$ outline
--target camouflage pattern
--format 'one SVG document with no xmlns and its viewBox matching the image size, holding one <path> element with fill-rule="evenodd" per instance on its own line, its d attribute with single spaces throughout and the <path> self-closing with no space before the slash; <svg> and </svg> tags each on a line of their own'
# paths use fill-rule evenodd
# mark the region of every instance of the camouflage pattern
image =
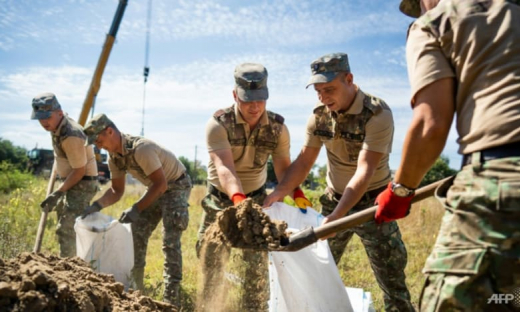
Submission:
<svg viewBox="0 0 520 312">
<path fill-rule="evenodd" d="M 240 311 L 267 311 L 267 303 L 269 296 L 267 257 L 267 252 L 247 250 L 242 250 L 242 262 L 244 266 L 241 278 L 242 284 L 242 306 Z M 221 259 L 220 254 L 229 255 L 230 250 L 218 250 L 218 247 L 208 243 L 205 247 L 204 267 L 210 271 L 205 274 L 204 287 L 203 293 L 206 291 L 211 292 L 223 285 L 222 281 L 224 278 L 224 268 L 226 259 Z M 233 206 L 233 202 L 227 198 L 220 198 L 208 193 L 203 199 L 201 203 L 203 209 L 204 209 L 198 235 L 198 240 L 196 245 L 197 251 L 197 255 L 200 257 L 201 248 L 204 243 L 203 238 L 206 230 L 216 219 L 217 213 L 229 206 Z M 265 191 L 255 196 L 251 197 L 254 204 L 262 205 L 264 200 L 267 195 Z M 212 255 L 220 255 L 215 257 Z"/>
<path fill-rule="evenodd" d="M 268 158 L 274 151 L 278 144 L 278 139 L 282 130 L 284 119 L 283 117 L 270 111 L 267 112 L 269 123 L 256 128 L 250 137 L 256 138 L 253 140 L 248 140 L 243 125 L 236 123 L 236 118 L 234 105 L 225 109 L 217 111 L 214 115 L 214 117 L 226 130 L 228 134 L 228 139 L 231 146 L 245 146 L 249 144 L 255 146 L 255 151 L 254 168 L 263 168 L 267 162 Z"/>
<path fill-rule="evenodd" d="M 42 93 L 33 98 L 32 103 L 33 111 L 30 119 L 48 119 L 51 115 L 52 111 L 57 110 L 61 110 L 61 107 L 56 97 L 53 93 Z"/>
<path fill-rule="evenodd" d="M 168 182 L 168 190 L 153 204 L 140 213 L 140 217 L 136 221 L 131 224 L 133 237 L 134 249 L 134 271 L 143 272 L 146 264 L 146 257 L 148 242 L 150 237 L 162 218 L 163 224 L 162 232 L 163 236 L 163 245 L 162 247 L 165 259 L 163 276 L 165 286 L 163 296 L 164 301 L 180 306 L 179 290 L 182 277 L 182 263 L 181 240 L 182 232 L 186 230 L 189 221 L 188 202 L 192 186 L 191 180 L 189 176 L 185 174 L 184 178 L 174 181 Z"/>
<path fill-rule="evenodd" d="M 235 89 L 239 98 L 244 102 L 257 101 L 264 101 L 268 99 L 268 91 L 267 82 L 268 74 L 266 68 L 260 64 L 248 63 L 244 63 L 237 66 L 234 73 L 235 81 Z"/>
<path fill-rule="evenodd" d="M 99 189 L 98 181 L 82 180 L 67 191 L 63 197 L 61 197 L 56 208 L 57 216 L 57 222 L 56 233 L 60 246 L 60 257 L 72 257 L 76 256 L 76 234 L 74 229 L 75 219 L 82 214 L 84 207 L 89 206 L 90 202 Z"/>
<path fill-rule="evenodd" d="M 334 139 L 343 139 L 346 145 L 346 149 L 349 153 L 349 158 L 345 161 L 352 162 L 357 162 L 358 157 L 362 147 L 366 132 L 365 125 L 372 116 L 382 110 L 382 105 L 387 105 L 381 100 L 366 93 L 363 103 L 364 107 L 360 114 L 339 114 L 335 112 L 329 112 L 324 104 L 318 105 L 314 110 L 316 128 L 313 135 L 320 137 L 323 142 Z"/>
<path fill-rule="evenodd" d="M 476 161 L 465 167 L 458 173 L 453 181 L 439 187 L 436 191 L 436 196 L 446 209 L 434 249 L 427 260 L 423 271 L 427 276 L 420 304 L 421 311 L 520 311 L 520 294 L 516 293 L 520 288 L 520 157 L 510 157 L 481 163 Z M 517 295 L 517 299 L 508 303 L 488 302 L 494 294 L 510 294 Z M 480 159 L 478 151 L 477 156 L 471 159 Z"/>
<path fill-rule="evenodd" d="M 415 311 L 410 300 L 410 294 L 405 283 L 405 275 L 404 270 L 407 263 L 407 253 L 406 248 L 402 240 L 399 228 L 395 221 L 378 225 L 373 220 L 356 227 L 337 233 L 335 237 L 327 239 L 334 258 L 335 262 L 339 263 L 346 247 L 354 233 L 358 235 L 366 251 L 370 264 L 380 288 L 384 294 L 384 299 L 385 311 Z M 322 209 L 321 213 L 325 216 L 329 215 L 337 205 L 338 201 L 334 198 L 332 192 L 328 191 L 319 198 L 322 205 Z M 363 198 L 346 214 L 350 215 L 363 210 L 367 208 L 372 207 L 375 199 L 365 194 Z"/>
<path fill-rule="evenodd" d="M 311 68 L 312 75 L 308 82 L 307 87 L 312 84 L 319 83 L 326 83 L 332 81 L 336 77 L 339 72 L 350 72 L 350 66 L 348 60 L 348 55 L 345 53 L 331 53 L 333 54 L 328 54 L 321 57 L 312 62 L 310 66 Z"/>
<path fill-rule="evenodd" d="M 84 128 L 84 132 L 87 137 L 86 145 L 92 144 L 96 141 L 98 134 L 108 127 L 115 127 L 114 123 L 104 114 L 98 114 L 88 121 Z"/>
<path fill-rule="evenodd" d="M 52 134 L 52 142 L 53 148 L 57 156 L 63 158 L 67 158 L 62 146 L 63 141 L 69 137 L 77 137 L 86 140 L 86 136 L 83 132 L 83 128 L 76 122 L 65 114 L 63 118 L 63 123 L 57 132 Z"/>
<path fill-rule="evenodd" d="M 419 0 L 401 0 L 401 2 L 399 8 L 402 13 L 410 17 L 417 18 L 421 15 L 421 11 L 420 2 Z"/>
<path fill-rule="evenodd" d="M 133 176 L 134 173 L 139 176 L 139 180 L 149 180 L 149 178 L 135 159 L 135 151 L 138 146 L 142 143 L 144 139 L 143 137 L 135 136 L 130 135 L 121 133 L 125 140 L 125 148 L 127 152 L 124 156 L 117 153 L 110 153 L 110 159 L 115 165 L 119 170 L 129 172 L 130 170 Z"/>
</svg>

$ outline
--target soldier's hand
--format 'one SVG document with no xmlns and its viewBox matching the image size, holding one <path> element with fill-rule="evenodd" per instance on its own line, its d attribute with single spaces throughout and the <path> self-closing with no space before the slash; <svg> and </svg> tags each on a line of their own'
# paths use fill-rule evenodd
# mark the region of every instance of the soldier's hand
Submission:
<svg viewBox="0 0 520 312">
<path fill-rule="evenodd" d="M 90 214 L 95 212 L 99 212 L 103 207 L 96 201 L 91 205 L 86 207 L 83 212 L 81 216 L 82 220 L 83 219 Z"/>
<path fill-rule="evenodd" d="M 387 188 L 377 196 L 375 203 L 378 207 L 375 214 L 375 221 L 378 225 L 384 222 L 389 222 L 406 217 L 409 214 L 411 206 L 411 202 L 414 196 L 413 194 L 409 196 L 405 197 L 401 197 L 395 194 L 392 190 L 392 182 L 390 182 Z"/>
<path fill-rule="evenodd" d="M 43 212 L 51 212 L 57 204 L 59 199 L 64 195 L 64 192 L 57 190 L 50 194 L 45 200 L 41 202 L 40 206 Z"/>
<path fill-rule="evenodd" d="M 232 195 L 231 200 L 233 201 L 234 205 L 236 205 L 240 203 L 246 199 L 246 198 L 245 194 L 241 193 L 236 193 Z"/>
<path fill-rule="evenodd" d="M 295 203 L 298 207 L 302 213 L 307 213 L 307 207 L 312 207 L 312 203 L 307 199 L 303 192 L 300 188 L 297 188 L 293 193 L 293 198 Z"/>
<path fill-rule="evenodd" d="M 129 208 L 123 212 L 119 220 L 120 223 L 128 223 L 135 222 L 139 217 L 140 212 L 139 211 L 136 204 L 135 204 L 130 208 Z"/>
</svg>

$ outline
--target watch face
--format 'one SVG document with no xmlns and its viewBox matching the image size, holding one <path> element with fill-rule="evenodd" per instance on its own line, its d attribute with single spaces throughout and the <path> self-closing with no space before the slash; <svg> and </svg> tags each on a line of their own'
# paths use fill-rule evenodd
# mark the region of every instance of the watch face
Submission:
<svg viewBox="0 0 520 312">
<path fill-rule="evenodd" d="M 407 197 L 409 194 L 409 192 L 405 187 L 398 185 L 393 190 L 396 195 L 400 197 Z"/>
</svg>

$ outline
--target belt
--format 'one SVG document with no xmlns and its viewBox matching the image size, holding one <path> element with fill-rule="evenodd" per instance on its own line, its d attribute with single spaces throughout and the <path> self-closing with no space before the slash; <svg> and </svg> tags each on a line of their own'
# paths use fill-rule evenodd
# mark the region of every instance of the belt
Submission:
<svg viewBox="0 0 520 312">
<path fill-rule="evenodd" d="M 227 194 L 224 193 L 218 190 L 214 185 L 210 184 L 208 184 L 208 191 L 210 194 L 215 196 L 219 198 L 220 199 L 225 199 L 230 200 L 230 199 Z M 262 194 L 264 191 L 265 193 L 265 185 L 258 189 L 246 194 L 245 193 L 246 197 L 253 197 Z"/>
<path fill-rule="evenodd" d="M 375 199 L 379 194 L 387 188 L 387 186 L 386 185 L 376 189 L 365 192 L 360 200 L 360 201 L 364 199 L 369 200 Z M 333 191 L 331 190 L 333 194 L 333 198 L 338 202 L 339 202 L 342 196 L 342 194 L 337 193 Z"/>
<path fill-rule="evenodd" d="M 520 142 L 514 142 L 502 146 L 494 147 L 479 151 L 480 153 L 480 162 L 483 163 L 491 160 L 503 158 L 516 156 L 520 156 Z M 471 164 L 472 160 L 472 153 L 463 155 L 462 163 L 462 167 Z"/>
<path fill-rule="evenodd" d="M 91 181 L 98 180 L 98 176 L 83 176 L 81 180 L 86 181 Z M 63 181 L 67 178 L 60 178 L 62 177 L 59 178 L 56 180 Z"/>
</svg>

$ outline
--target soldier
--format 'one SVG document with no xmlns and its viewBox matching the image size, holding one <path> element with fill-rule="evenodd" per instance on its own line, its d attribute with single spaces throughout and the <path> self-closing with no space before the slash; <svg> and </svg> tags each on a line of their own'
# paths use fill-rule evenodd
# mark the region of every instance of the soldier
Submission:
<svg viewBox="0 0 520 312">
<path fill-rule="evenodd" d="M 88 138 L 88 144 L 95 143 L 98 148 L 103 148 L 109 152 L 109 158 L 108 162 L 111 174 L 111 188 L 106 191 L 103 196 L 85 208 L 83 216 L 98 211 L 118 201 L 124 193 L 125 185 L 125 174 L 129 173 L 147 187 L 145 194 L 134 204 L 122 213 L 119 221 L 123 223 L 131 223 L 134 247 L 134 260 L 133 277 L 137 288 L 143 290 L 144 271 L 148 240 L 162 218 L 163 224 L 163 252 L 165 257 L 164 270 L 164 287 L 163 300 L 180 308 L 179 288 L 182 276 L 181 234 L 187 227 L 189 219 L 188 210 L 188 201 L 192 186 L 191 179 L 186 173 L 186 169 L 173 153 L 152 141 L 145 138 L 121 133 L 112 121 L 104 114 L 99 114 L 90 120 L 85 127 L 84 131 Z"/>
<path fill-rule="evenodd" d="M 201 204 L 204 209 L 197 244 L 197 251 L 200 252 L 203 236 L 208 226 L 215 221 L 217 212 L 239 203 L 248 197 L 261 206 L 266 195 L 265 185 L 267 176 L 267 161 L 271 155 L 277 179 L 280 181 L 290 163 L 290 142 L 289 133 L 282 116 L 266 110 L 266 102 L 268 98 L 267 71 L 261 64 L 245 63 L 237 66 L 234 73 L 235 85 L 233 92 L 235 104 L 227 108 L 219 110 L 209 119 L 206 129 L 207 144 L 210 157 L 208 169 L 208 191 Z M 243 250 L 243 259 L 246 266 L 243 302 L 245 306 L 241 309 L 249 311 L 267 310 L 268 288 L 266 279 L 267 267 L 266 253 Z M 222 282 L 222 259 L 213 256 L 217 247 L 207 243 L 204 260 L 206 268 L 214 271 L 207 273 L 203 292 L 208 291 L 213 292 Z M 293 194 L 302 207 L 311 205 L 296 185 Z"/>
<path fill-rule="evenodd" d="M 376 222 L 386 222 L 407 216 L 416 187 L 441 153 L 447 139 L 455 113 L 458 133 L 459 153 L 463 154 L 461 170 L 454 178 L 437 189 L 436 196 L 446 209 L 434 249 L 427 260 L 423 271 L 426 275 L 420 306 L 421 311 L 509 311 L 519 310 L 520 270 L 520 59 L 520 1 L 436 0 L 401 0 L 400 10 L 407 15 L 419 18 L 410 26 L 406 52 L 411 89 L 412 121 L 404 142 L 401 164 L 392 183 L 378 198 L 379 207 L 376 213 Z"/>
<path fill-rule="evenodd" d="M 306 178 L 316 160 L 323 144 L 327 152 L 327 190 L 320 198 L 325 224 L 340 218 L 360 211 L 372 206 L 374 200 L 390 180 L 391 176 L 388 162 L 393 138 L 393 119 L 391 111 L 387 104 L 380 99 L 363 92 L 354 82 L 346 53 L 335 53 L 322 56 L 311 64 L 312 75 L 307 86 L 314 85 L 319 101 L 307 122 L 306 139 L 298 158 L 292 163 L 283 180 L 263 203 L 267 206 L 281 199 Z M 370 222 L 342 232 L 328 240 L 335 262 L 339 262 L 349 241 L 354 233 L 359 236 L 364 246 L 377 281 L 384 294 L 385 310 L 412 311 L 409 292 L 405 283 L 404 269 L 407 262 L 407 253 L 396 221 L 378 226 L 373 222 Z"/>
<path fill-rule="evenodd" d="M 42 210 L 50 212 L 56 207 L 57 219 L 57 225 L 56 232 L 60 246 L 60 257 L 71 257 L 76 256 L 76 234 L 74 230 L 75 219 L 81 214 L 83 207 L 89 203 L 98 190 L 97 169 L 95 158 L 92 146 L 85 146 L 86 138 L 80 125 L 63 112 L 54 93 L 42 93 L 33 98 L 32 103 L 33 110 L 31 118 L 39 120 L 43 128 L 51 133 L 55 161 L 54 165 L 61 185 L 41 203 Z"/>
</svg>

